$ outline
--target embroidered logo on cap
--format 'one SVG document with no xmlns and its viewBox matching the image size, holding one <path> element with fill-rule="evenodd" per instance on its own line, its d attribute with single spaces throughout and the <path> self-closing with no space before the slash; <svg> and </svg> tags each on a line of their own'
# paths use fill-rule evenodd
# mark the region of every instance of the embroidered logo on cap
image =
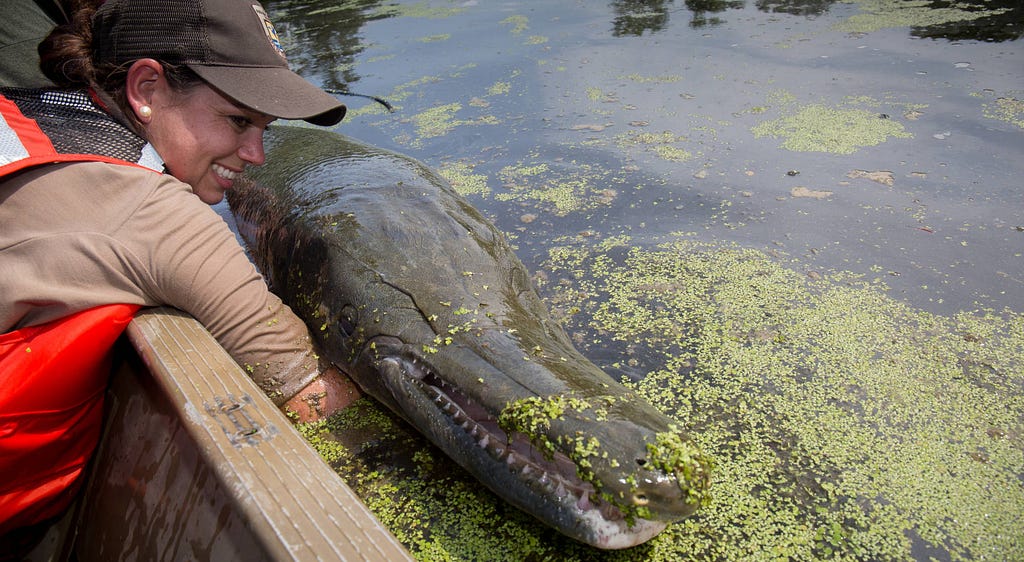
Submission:
<svg viewBox="0 0 1024 562">
<path fill-rule="evenodd" d="M 287 60 L 286 56 L 278 35 L 268 15 L 262 6 L 258 4 L 253 4 L 252 7 L 262 23 L 264 31 L 268 40 L 282 58 Z"/>
</svg>

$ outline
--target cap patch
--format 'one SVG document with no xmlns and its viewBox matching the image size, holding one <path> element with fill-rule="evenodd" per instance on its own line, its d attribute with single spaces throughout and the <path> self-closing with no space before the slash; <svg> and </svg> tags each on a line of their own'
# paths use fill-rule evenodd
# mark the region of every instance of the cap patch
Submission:
<svg viewBox="0 0 1024 562">
<path fill-rule="evenodd" d="M 264 9 L 260 4 L 253 4 L 252 7 L 254 11 L 259 18 L 263 25 L 263 29 L 268 40 L 282 58 L 287 60 L 284 50 L 279 37 L 268 15 Z"/>
</svg>

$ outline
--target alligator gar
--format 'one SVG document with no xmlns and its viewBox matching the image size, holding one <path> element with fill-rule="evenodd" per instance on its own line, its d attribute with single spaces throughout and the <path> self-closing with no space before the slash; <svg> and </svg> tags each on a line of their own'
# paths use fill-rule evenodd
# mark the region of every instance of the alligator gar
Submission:
<svg viewBox="0 0 1024 562">
<path fill-rule="evenodd" d="M 275 126 L 266 137 L 267 164 L 251 171 L 229 193 L 229 202 L 249 251 L 273 290 L 307 323 L 321 352 L 369 395 L 389 407 L 500 497 L 573 539 L 608 550 L 641 544 L 708 501 L 710 462 L 672 420 L 578 353 L 535 291 L 527 271 L 503 235 L 442 178 L 417 160 L 326 131 Z"/>
</svg>

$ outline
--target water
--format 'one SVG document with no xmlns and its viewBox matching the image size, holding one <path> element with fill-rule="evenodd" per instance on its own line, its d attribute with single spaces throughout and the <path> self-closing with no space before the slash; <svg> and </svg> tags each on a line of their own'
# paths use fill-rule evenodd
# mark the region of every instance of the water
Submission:
<svg viewBox="0 0 1024 562">
<path fill-rule="evenodd" d="M 620 559 L 771 557 L 871 559 L 1006 559 L 1022 553 L 1018 515 L 1024 515 L 1024 321 L 1024 188 L 1024 4 L 1008 1 L 957 4 L 882 0 L 843 2 L 648 1 L 644 2 L 408 2 L 279 0 L 266 2 L 295 69 L 323 86 L 379 96 L 396 106 L 393 113 L 365 98 L 345 97 L 351 111 L 337 131 L 417 158 L 437 169 L 510 236 L 552 307 L 564 315 L 581 349 L 615 376 L 641 381 L 650 400 L 700 431 L 701 443 L 721 459 L 718 504 L 680 533 Z M 496 545 L 470 546 L 471 527 L 523 546 L 516 559 L 594 559 L 486 498 L 404 433 L 393 448 L 385 435 L 361 446 L 399 458 L 346 462 L 346 477 L 420 558 L 486 559 Z M 631 271 L 663 268 L 661 244 L 681 241 L 677 261 L 691 260 L 687 284 L 722 277 L 706 289 L 713 312 L 678 305 L 680 288 L 673 278 L 631 284 Z M 669 312 L 681 319 L 696 317 L 730 335 L 709 359 L 699 330 L 681 341 L 652 329 L 625 330 L 630 320 Z M 393 478 L 423 491 L 404 511 L 434 513 L 432 538 L 422 538 L 422 524 L 376 503 L 378 467 L 390 464 Z M 443 518 L 469 504 L 490 506 L 503 523 L 455 523 Z M 431 478 L 410 467 L 417 455 L 430 456 Z M 737 262 L 711 247 L 750 254 Z M 748 280 L 718 272 L 751 270 Z M 590 257 L 576 262 L 564 257 L 571 250 Z M 640 311 L 620 304 L 624 291 Z"/>
<path fill-rule="evenodd" d="M 535 269 L 548 240 L 589 229 L 603 236 L 631 235 L 634 244 L 650 244 L 670 232 L 690 232 L 703 239 L 725 240 L 798 258 L 807 270 L 842 269 L 881 279 L 909 303 L 942 313 L 978 308 L 1018 308 L 1024 294 L 1024 206 L 1019 179 L 1024 171 L 1024 61 L 1019 40 L 1024 12 L 1019 2 L 983 3 L 968 11 L 921 8 L 910 3 L 590 2 L 462 2 L 406 3 L 281 1 L 269 3 L 294 64 L 307 77 L 326 86 L 381 96 L 399 108 L 393 115 L 364 98 L 345 98 L 353 112 L 337 130 L 416 157 L 437 168 L 463 162 L 486 180 L 490 194 L 469 194 L 471 201 L 519 238 L 524 260 Z M 805 128 L 850 126 L 831 150 L 812 137 L 794 151 L 783 146 L 788 137 L 757 136 L 754 128 L 794 117 L 807 118 L 793 135 L 811 135 Z M 547 173 L 529 178 L 528 190 L 560 189 L 576 197 L 561 208 L 538 192 L 511 193 L 499 173 L 506 166 L 548 166 Z M 847 176 L 856 170 L 891 172 L 891 185 Z M 816 124 L 814 108 L 841 112 L 832 124 Z M 793 197 L 793 188 L 832 193 L 825 199 Z M 525 214 L 538 216 L 529 224 L 518 219 Z M 998 13 L 971 21 L 979 13 Z"/>
</svg>

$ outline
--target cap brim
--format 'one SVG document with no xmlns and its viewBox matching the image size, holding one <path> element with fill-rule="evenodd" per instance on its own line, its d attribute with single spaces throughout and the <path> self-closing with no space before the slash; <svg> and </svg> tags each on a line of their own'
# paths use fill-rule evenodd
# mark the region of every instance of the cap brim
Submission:
<svg viewBox="0 0 1024 562">
<path fill-rule="evenodd" d="M 247 107 L 276 118 L 292 120 L 304 120 L 315 125 L 332 126 L 341 121 L 346 113 L 346 106 L 336 99 L 289 69 L 281 67 L 243 67 L 188 64 L 189 68 L 217 89 Z"/>
</svg>

